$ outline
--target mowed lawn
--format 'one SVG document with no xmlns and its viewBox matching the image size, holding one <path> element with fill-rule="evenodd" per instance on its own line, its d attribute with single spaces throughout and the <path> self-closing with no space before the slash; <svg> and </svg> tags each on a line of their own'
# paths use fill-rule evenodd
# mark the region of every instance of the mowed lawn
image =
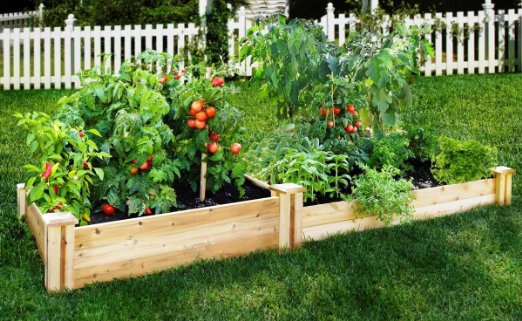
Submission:
<svg viewBox="0 0 522 321">
<path fill-rule="evenodd" d="M 324 241 L 308 243 L 300 249 L 292 252 L 268 251 L 226 261 L 207 261 L 141 278 L 94 285 L 85 289 L 48 296 L 43 287 L 43 267 L 28 228 L 16 218 L 15 184 L 25 179 L 20 166 L 31 161 L 25 147 L 25 135 L 16 125 L 11 113 L 37 110 L 53 112 L 54 102 L 67 91 L 0 91 L 0 182 L 0 319 L 13 320 L 353 320 L 522 320 L 522 222 L 521 211 L 522 173 L 516 175 L 514 182 L 514 204 L 510 208 L 489 207 L 450 217 L 385 229 L 336 236 Z M 404 119 L 430 128 L 439 134 L 462 138 L 472 138 L 498 147 L 502 164 L 522 169 L 522 75 L 495 75 L 491 76 L 457 76 L 419 79 L 414 88 L 415 104 L 406 111 Z M 271 105 L 257 96 L 257 90 L 245 85 L 235 100 L 246 112 L 245 124 L 264 132 L 274 125 L 273 114 L 264 107 Z"/>
</svg>

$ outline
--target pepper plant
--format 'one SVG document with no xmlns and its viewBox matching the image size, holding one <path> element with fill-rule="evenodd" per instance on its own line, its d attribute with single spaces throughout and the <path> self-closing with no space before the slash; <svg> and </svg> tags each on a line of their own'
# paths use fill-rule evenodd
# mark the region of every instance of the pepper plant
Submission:
<svg viewBox="0 0 522 321">
<path fill-rule="evenodd" d="M 83 226 L 90 221 L 91 206 L 90 197 L 92 187 L 95 182 L 104 180 L 104 171 L 99 166 L 103 160 L 107 160 L 111 156 L 107 153 L 101 152 L 92 138 L 102 136 L 96 129 L 85 130 L 81 127 L 72 127 L 59 121 L 53 120 L 46 113 L 34 112 L 23 115 L 19 113 L 15 115 L 19 120 L 18 125 L 28 130 L 27 143 L 31 152 L 37 157 L 36 164 L 28 164 L 24 166 L 30 175 L 26 183 L 26 187 L 29 191 L 28 198 L 29 203 L 37 202 L 43 212 L 67 211 L 73 213 L 79 220 Z"/>
</svg>

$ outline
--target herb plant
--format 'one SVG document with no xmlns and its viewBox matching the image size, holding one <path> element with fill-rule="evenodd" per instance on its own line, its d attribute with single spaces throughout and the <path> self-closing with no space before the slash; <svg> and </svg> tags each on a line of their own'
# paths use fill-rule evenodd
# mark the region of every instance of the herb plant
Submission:
<svg viewBox="0 0 522 321">
<path fill-rule="evenodd" d="M 414 199 L 412 192 L 413 188 L 412 182 L 402 179 L 396 180 L 394 177 L 398 175 L 401 171 L 386 164 L 380 172 L 367 166 L 363 166 L 365 173 L 356 177 L 353 179 L 354 187 L 350 196 L 345 199 L 350 200 L 356 200 L 358 203 L 357 211 L 364 215 L 375 215 L 386 224 L 390 224 L 394 218 L 398 216 L 405 220 L 410 220 L 414 212 L 410 202 Z"/>
<path fill-rule="evenodd" d="M 491 168 L 498 166 L 497 154 L 497 150 L 473 140 L 462 141 L 446 137 L 441 137 L 439 141 L 440 152 L 436 155 L 432 172 L 436 180 L 442 183 L 454 184 L 486 178 L 491 176 Z"/>
<path fill-rule="evenodd" d="M 406 162 L 409 158 L 413 157 L 414 153 L 409 148 L 409 142 L 407 138 L 404 134 L 394 132 L 382 137 L 379 135 L 374 138 L 376 141 L 373 147 L 373 150 L 370 157 L 368 165 L 377 169 L 381 169 L 388 165 L 400 170 L 401 170 L 401 173 L 405 171 L 409 168 Z"/>
</svg>

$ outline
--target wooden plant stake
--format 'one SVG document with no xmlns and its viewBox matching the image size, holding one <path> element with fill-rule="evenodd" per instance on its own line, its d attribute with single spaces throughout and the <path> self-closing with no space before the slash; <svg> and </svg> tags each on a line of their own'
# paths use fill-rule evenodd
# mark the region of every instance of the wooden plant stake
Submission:
<svg viewBox="0 0 522 321">
<path fill-rule="evenodd" d="M 208 155 L 206 153 L 202 153 L 201 163 L 200 178 L 200 194 L 199 198 L 200 202 L 204 202 L 206 198 L 206 186 L 207 166 L 207 162 L 206 160 Z M 205 77 L 208 79 L 212 78 L 211 77 L 212 69 L 211 67 L 207 67 Z M 207 128 L 208 130 L 208 125 Z"/>
</svg>

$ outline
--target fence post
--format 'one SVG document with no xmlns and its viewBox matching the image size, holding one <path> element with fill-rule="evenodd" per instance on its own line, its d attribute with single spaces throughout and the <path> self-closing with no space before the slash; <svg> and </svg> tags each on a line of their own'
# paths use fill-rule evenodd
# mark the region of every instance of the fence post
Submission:
<svg viewBox="0 0 522 321">
<path fill-rule="evenodd" d="M 299 247 L 302 243 L 302 238 L 303 232 L 302 223 L 303 193 L 305 190 L 302 186 L 290 183 L 288 184 L 277 184 L 270 187 L 273 196 L 276 196 L 280 198 L 280 215 L 279 238 L 279 248 L 292 248 Z"/>
<path fill-rule="evenodd" d="M 497 167 L 492 169 L 494 176 L 495 181 L 495 185 L 496 203 L 501 206 L 508 205 L 512 204 L 512 177 L 516 170 L 510 168 L 501 166 L 502 167 Z"/>
<path fill-rule="evenodd" d="M 44 6 L 45 7 L 43 3 L 40 3 L 40 4 L 38 8 L 38 14 L 39 26 L 42 27 L 44 26 L 43 19 L 44 15 L 43 17 Z"/>
<path fill-rule="evenodd" d="M 242 40 L 246 37 L 247 26 L 246 25 L 246 10 L 244 6 L 241 6 L 238 11 L 237 13 L 238 17 L 238 43 L 240 44 Z M 241 62 L 239 67 L 240 71 L 244 75 L 248 74 L 247 73 L 247 61 L 245 60 Z"/>
<path fill-rule="evenodd" d="M 73 14 L 69 14 L 67 19 L 65 21 L 64 47 L 64 63 L 65 85 L 65 89 L 70 89 L 72 82 L 72 70 L 74 55 L 73 32 L 75 20 L 76 20 Z"/>
<path fill-rule="evenodd" d="M 489 73 L 495 73 L 495 67 L 494 63 L 495 55 L 495 20 L 494 5 L 491 0 L 486 0 L 482 6 L 485 12 L 487 23 L 486 33 L 487 37 L 486 48 L 488 55 L 487 54 L 488 64 L 488 69 Z"/>
<path fill-rule="evenodd" d="M 522 72 L 522 0 L 520 3 L 520 7 L 518 11 L 519 15 L 518 32 L 518 71 L 521 72 Z"/>
<path fill-rule="evenodd" d="M 335 28 L 334 21 L 335 17 L 334 13 L 335 9 L 330 1 L 327 6 L 326 11 L 327 11 L 326 20 L 326 24 L 327 36 L 329 41 L 335 41 Z"/>
<path fill-rule="evenodd" d="M 71 289 L 74 287 L 73 270 L 73 264 L 75 231 L 74 228 L 78 221 L 71 213 L 67 212 L 61 213 L 51 213 L 43 215 L 43 219 L 45 226 L 47 244 L 45 246 L 46 250 L 45 261 L 45 286 L 48 292 L 59 291 L 65 289 Z"/>
</svg>

